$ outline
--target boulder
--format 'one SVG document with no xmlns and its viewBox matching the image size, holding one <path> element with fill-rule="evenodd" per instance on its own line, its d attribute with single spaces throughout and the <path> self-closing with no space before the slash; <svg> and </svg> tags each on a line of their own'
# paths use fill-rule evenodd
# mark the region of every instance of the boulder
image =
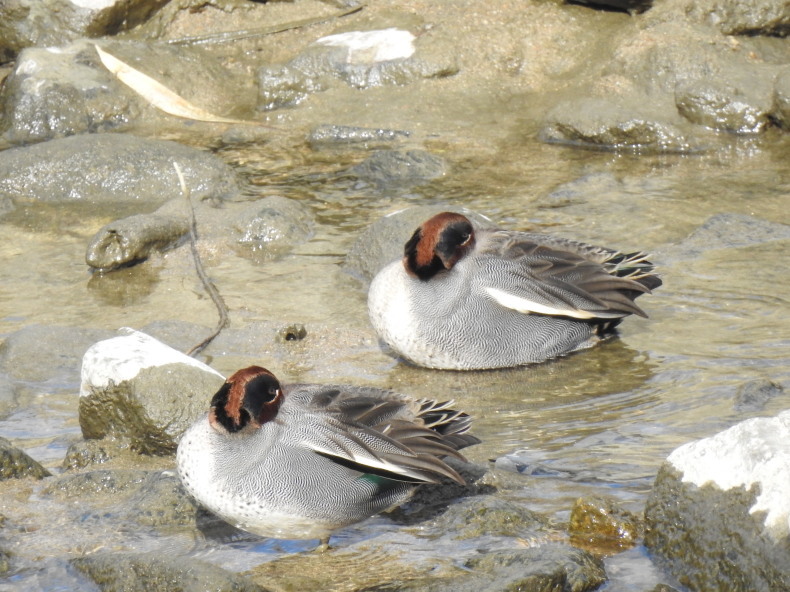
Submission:
<svg viewBox="0 0 790 592">
<path fill-rule="evenodd" d="M 645 509 L 646 526 L 645 545 L 673 574 L 683 585 L 700 592 L 723 590 L 761 592 L 790 589 L 790 450 L 790 410 L 775 417 L 749 419 L 713 436 L 683 445 L 674 451 L 660 469 Z"/>
<path fill-rule="evenodd" d="M 41 479 L 50 475 L 46 469 L 23 451 L 16 447 L 7 439 L 0 437 L 0 481 L 12 478 L 20 478 L 31 477 L 35 479 Z"/>
<path fill-rule="evenodd" d="M 127 329 L 121 331 L 121 335 L 95 344 L 86 351 L 82 364 L 79 409 L 79 419 L 83 435 L 87 439 L 112 438 L 129 441 L 132 448 L 139 452 L 149 454 L 169 454 L 174 452 L 181 434 L 198 417 L 207 411 L 211 397 L 224 382 L 224 378 L 211 368 L 143 333 Z"/>
</svg>

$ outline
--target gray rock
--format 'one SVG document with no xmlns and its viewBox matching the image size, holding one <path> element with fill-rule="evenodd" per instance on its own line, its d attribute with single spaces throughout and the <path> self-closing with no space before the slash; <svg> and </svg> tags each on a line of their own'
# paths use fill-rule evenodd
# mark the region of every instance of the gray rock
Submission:
<svg viewBox="0 0 790 592">
<path fill-rule="evenodd" d="M 189 220 L 184 216 L 169 216 L 153 214 L 138 214 L 121 219 L 104 226 L 94 235 L 87 248 L 85 260 L 88 265 L 100 272 L 108 272 L 120 267 L 144 261 L 153 252 L 161 252 L 173 246 L 189 232 Z"/>
<path fill-rule="evenodd" d="M 432 216 L 443 211 L 459 212 L 467 216 L 477 225 L 484 227 L 494 227 L 492 220 L 465 208 L 439 205 L 435 206 L 419 206 L 396 211 L 381 218 L 369 226 L 355 241 L 345 259 L 344 269 L 368 283 L 382 267 L 403 256 L 403 249 L 406 242 L 420 225 Z"/>
<path fill-rule="evenodd" d="M 665 256 L 674 259 L 685 259 L 698 257 L 708 251 L 716 249 L 724 249 L 744 247 L 774 241 L 790 239 L 790 226 L 772 222 L 741 214 L 724 213 L 714 215 L 709 218 L 689 236 L 678 244 L 666 250 Z"/>
<path fill-rule="evenodd" d="M 231 227 L 235 232 L 233 241 L 257 260 L 266 260 L 281 256 L 291 251 L 293 247 L 306 241 L 313 235 L 314 219 L 312 213 L 300 202 L 280 196 L 268 196 L 247 206 L 240 212 L 234 215 L 234 220 Z"/>
<path fill-rule="evenodd" d="M 774 81 L 778 71 L 778 67 L 753 65 L 749 68 L 732 68 L 729 72 L 725 70 L 717 77 L 705 80 L 688 81 L 677 85 L 675 92 L 675 100 L 679 113 L 693 123 L 718 130 L 744 134 L 758 133 L 765 130 L 769 124 L 774 104 Z"/>
<path fill-rule="evenodd" d="M 790 410 L 772 418 L 757 418 L 744 421 L 714 436 L 684 445 L 674 451 L 660 469 L 645 509 L 646 527 L 645 544 L 684 586 L 702 592 L 724 590 L 763 592 L 790 589 L 790 499 L 787 494 L 790 485 Z"/>
<path fill-rule="evenodd" d="M 0 371 L 5 372 L 11 380 L 33 383 L 49 382 L 72 388 L 79 383 L 79 367 L 83 354 L 96 341 L 110 336 L 114 333 L 108 330 L 36 325 L 30 325 L 9 335 L 0 346 Z"/>
<path fill-rule="evenodd" d="M 430 41 L 421 43 L 410 32 L 400 29 L 391 28 L 382 30 L 346 32 L 321 38 L 287 64 L 263 67 L 259 72 L 259 109 L 268 110 L 297 105 L 313 94 L 327 89 L 336 79 L 356 88 L 365 88 L 387 85 L 405 85 L 419 79 L 444 77 L 456 74 L 460 70 L 453 55 L 430 46 Z"/>
<path fill-rule="evenodd" d="M 37 0 L 6 0 L 0 4 L 0 63 L 12 58 L 24 47 L 61 45 L 65 42 L 82 37 L 97 37 L 114 34 L 134 27 L 145 20 L 168 0 L 114 0 L 110 2 L 93 2 L 62 0 L 44 2 Z"/>
<path fill-rule="evenodd" d="M 72 565 L 92 580 L 104 592 L 172 592 L 196 590 L 211 590 L 215 592 L 265 592 L 265 589 L 240 576 L 212 564 L 189 557 L 180 557 L 155 552 L 151 553 L 98 553 L 73 559 Z"/>
<path fill-rule="evenodd" d="M 529 510 L 523 506 L 491 495 L 482 495 L 465 499 L 452 505 L 440 516 L 436 519 L 436 527 L 441 532 L 448 532 L 458 539 L 465 539 L 486 537 L 517 537 L 525 539 L 533 538 L 548 526 L 549 521 L 545 516 Z"/>
<path fill-rule="evenodd" d="M 668 110 L 655 102 L 651 103 L 635 98 L 624 99 L 578 98 L 560 103 L 545 116 L 539 135 L 541 141 L 594 148 L 614 150 L 628 150 L 642 152 L 673 152 L 684 153 L 696 151 L 702 147 L 694 134 L 684 127 L 683 122 Z"/>
<path fill-rule="evenodd" d="M 181 188 L 172 163 L 177 162 L 181 169 L 193 200 L 211 199 L 221 201 L 238 193 L 239 189 L 234 171 L 211 154 L 169 141 L 146 139 L 123 134 L 91 134 L 60 139 L 21 148 L 16 148 L 0 152 L 0 195 L 7 195 L 16 202 L 67 202 L 78 201 L 91 204 L 137 203 L 142 207 L 152 208 L 181 195 Z"/>
<path fill-rule="evenodd" d="M 663 15 L 675 15 L 680 18 L 698 22 L 714 27 L 726 35 L 769 35 L 786 36 L 790 31 L 790 9 L 786 2 L 777 2 L 773 0 L 666 0 L 656 4 L 656 9 Z"/>
<path fill-rule="evenodd" d="M 156 471 L 150 473 L 139 489 L 132 496 L 128 503 L 124 505 L 124 513 L 122 517 L 126 520 L 153 527 L 195 525 L 198 514 L 203 511 L 185 490 L 176 474 L 172 471 Z"/>
<path fill-rule="evenodd" d="M 6 140 L 12 143 L 28 143 L 88 132 L 144 130 L 160 133 L 167 127 L 183 129 L 184 119 L 165 114 L 117 79 L 100 61 L 94 45 L 89 41 L 82 40 L 58 49 L 31 48 L 22 52 L 0 95 L 4 111 L 0 126 Z M 245 99 L 241 86 L 218 61 L 202 49 L 150 43 L 113 42 L 101 44 L 103 49 L 166 86 L 181 96 L 206 110 L 220 115 L 242 105 Z"/>
<path fill-rule="evenodd" d="M 786 130 L 790 129 L 790 67 L 784 67 L 777 76 L 774 87 L 775 95 L 774 111 L 773 114 L 778 123 Z"/>
<path fill-rule="evenodd" d="M 365 160 L 346 171 L 347 174 L 357 178 L 359 182 L 376 186 L 379 190 L 391 190 L 424 184 L 445 174 L 446 166 L 441 158 L 423 150 L 412 149 L 403 151 L 397 150 L 378 150 Z"/>
<path fill-rule="evenodd" d="M 0 372 L 0 418 L 6 416 L 16 405 L 16 394 L 10 377 L 5 372 Z"/>
<path fill-rule="evenodd" d="M 409 131 L 385 129 L 374 129 L 351 126 L 333 125 L 321 125 L 312 130 L 308 137 L 308 144 L 314 149 L 355 146 L 369 149 L 399 142 L 407 138 L 411 135 Z"/>
<path fill-rule="evenodd" d="M 197 417 L 206 412 L 211 397 L 224 382 L 223 377 L 207 366 L 139 332 L 130 333 L 94 344 L 83 357 L 79 407 L 79 419 L 83 434 L 86 439 L 111 437 L 129 441 L 134 450 L 148 454 L 169 454 L 175 451 L 180 435 Z"/>
<path fill-rule="evenodd" d="M 13 478 L 21 478 L 30 477 L 36 479 L 41 479 L 51 475 L 42 465 L 33 459 L 23 451 L 17 448 L 7 439 L 0 437 L 0 481 Z"/>
<path fill-rule="evenodd" d="M 64 471 L 75 470 L 106 462 L 128 448 L 123 443 L 106 440 L 81 440 L 70 445 L 62 462 L 61 467 Z"/>
<path fill-rule="evenodd" d="M 742 412 L 754 412 L 761 411 L 772 399 L 785 395 L 785 388 L 781 385 L 769 380 L 761 379 L 763 380 L 753 380 L 740 385 L 736 393 L 733 407 L 735 411 Z"/>
<path fill-rule="evenodd" d="M 42 490 L 42 495 L 56 496 L 67 499 L 84 498 L 100 494 L 107 497 L 115 498 L 122 494 L 139 489 L 148 478 L 151 472 L 142 470 L 130 470 L 104 469 L 72 474 L 63 474 L 50 481 Z"/>
</svg>

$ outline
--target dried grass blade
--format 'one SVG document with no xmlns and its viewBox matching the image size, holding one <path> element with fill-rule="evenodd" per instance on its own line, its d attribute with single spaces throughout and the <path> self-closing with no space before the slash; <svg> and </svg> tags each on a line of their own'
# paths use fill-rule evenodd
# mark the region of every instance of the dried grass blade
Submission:
<svg viewBox="0 0 790 592">
<path fill-rule="evenodd" d="M 218 123 L 259 125 L 255 121 L 234 119 L 217 116 L 194 105 L 161 83 L 137 70 L 112 55 L 101 49 L 98 45 L 94 45 L 101 60 L 105 67 L 122 82 L 145 99 L 151 104 L 162 111 L 175 116 L 200 121 Z"/>
</svg>

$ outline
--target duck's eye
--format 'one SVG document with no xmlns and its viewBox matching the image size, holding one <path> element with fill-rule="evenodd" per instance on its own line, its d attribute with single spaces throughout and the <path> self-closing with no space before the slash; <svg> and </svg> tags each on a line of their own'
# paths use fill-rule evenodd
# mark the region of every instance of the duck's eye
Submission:
<svg viewBox="0 0 790 592">
<path fill-rule="evenodd" d="M 461 245 L 464 245 L 468 243 L 471 237 L 471 233 L 466 232 L 468 233 L 463 233 L 461 236 Z"/>
</svg>

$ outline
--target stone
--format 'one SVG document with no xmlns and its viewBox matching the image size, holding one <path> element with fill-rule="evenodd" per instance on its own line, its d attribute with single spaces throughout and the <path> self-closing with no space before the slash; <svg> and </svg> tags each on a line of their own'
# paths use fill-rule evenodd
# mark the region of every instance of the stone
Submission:
<svg viewBox="0 0 790 592">
<path fill-rule="evenodd" d="M 739 386 L 734 399 L 733 410 L 740 412 L 755 412 L 760 411 L 772 400 L 785 394 L 785 390 L 782 385 L 766 379 L 760 379 L 747 382 Z"/>
<path fill-rule="evenodd" d="M 132 448 L 141 453 L 158 455 L 172 454 L 183 431 L 208 409 L 210 398 L 224 382 L 222 375 L 198 361 L 142 333 L 123 329 L 120 336 L 94 344 L 85 353 L 82 364 L 79 409 L 79 418 L 83 436 L 87 439 L 112 438 L 129 441 Z"/>
<path fill-rule="evenodd" d="M 33 459 L 23 451 L 16 447 L 7 439 L 0 437 L 0 480 L 23 478 L 30 477 L 34 479 L 41 479 L 51 475 L 42 465 Z"/>
<path fill-rule="evenodd" d="M 571 511 L 568 530 L 572 543 L 576 546 L 581 546 L 597 549 L 627 549 L 636 545 L 640 534 L 640 521 L 634 514 L 620 507 L 615 499 L 602 497 L 578 498 Z"/>
<path fill-rule="evenodd" d="M 308 140 L 309 145 L 314 149 L 345 147 L 351 146 L 369 149 L 381 146 L 387 146 L 404 140 L 410 136 L 410 132 L 403 130 L 375 129 L 352 126 L 332 125 L 319 125 L 309 133 Z"/>
<path fill-rule="evenodd" d="M 774 93 L 775 101 L 773 115 L 780 125 L 786 130 L 790 130 L 790 67 L 785 67 L 778 74 L 774 84 Z"/>
<path fill-rule="evenodd" d="M 684 19 L 714 27 L 726 35 L 763 35 L 786 36 L 790 31 L 790 10 L 786 2 L 777 2 L 773 0 L 667 0 L 656 4 L 662 15 L 673 14 Z"/>
<path fill-rule="evenodd" d="M 0 152 L 0 194 L 8 195 L 15 203 L 34 203 L 40 201 L 55 203 L 80 202 L 87 204 L 136 204 L 153 209 L 182 194 L 173 163 L 178 162 L 193 200 L 211 200 L 219 203 L 239 193 L 238 182 L 234 171 L 216 157 L 203 151 L 170 141 L 141 138 L 124 134 L 89 134 L 53 140 L 21 148 L 14 148 Z"/>
<path fill-rule="evenodd" d="M 247 252 L 257 261 L 267 260 L 283 256 L 292 250 L 294 246 L 306 242 L 313 235 L 314 219 L 312 213 L 298 201 L 273 194 L 255 202 L 236 215 L 231 225 L 235 233 L 235 244 Z"/>
<path fill-rule="evenodd" d="M 390 191 L 400 188 L 422 185 L 445 174 L 446 166 L 441 158 L 423 150 L 378 150 L 362 162 L 346 171 L 346 174 L 356 177 L 358 181 L 357 185 L 366 184 L 372 185 L 383 191 Z"/>
<path fill-rule="evenodd" d="M 765 592 L 790 588 L 790 498 L 787 494 L 790 489 L 790 410 L 775 417 L 749 419 L 713 436 L 685 444 L 674 451 L 660 469 L 645 509 L 646 528 L 645 545 L 673 574 L 681 584 L 701 592 L 723 590 Z"/>
<path fill-rule="evenodd" d="M 70 562 L 76 569 L 91 579 L 104 592 L 168 592 L 192 590 L 211 590 L 215 592 L 266 592 L 265 588 L 260 587 L 242 576 L 234 574 L 213 564 L 190 557 L 181 557 L 159 552 L 141 553 L 115 553 L 103 552 L 76 558 Z"/>
</svg>

